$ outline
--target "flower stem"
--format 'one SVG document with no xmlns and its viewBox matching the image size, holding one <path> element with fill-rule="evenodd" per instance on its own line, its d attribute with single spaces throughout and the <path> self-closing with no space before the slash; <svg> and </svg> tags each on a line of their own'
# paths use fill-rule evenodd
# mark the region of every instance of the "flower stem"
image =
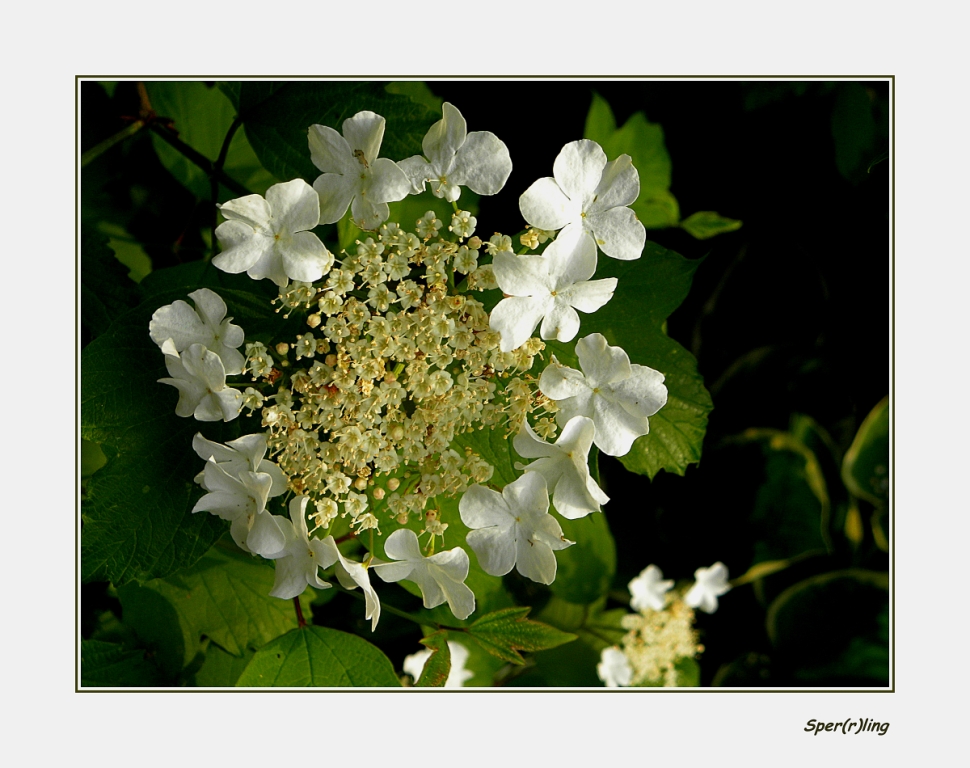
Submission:
<svg viewBox="0 0 970 768">
<path fill-rule="evenodd" d="M 116 144 L 141 130 L 145 126 L 145 122 L 139 119 L 133 122 L 112 136 L 104 140 L 82 154 L 81 163 L 82 169 L 99 156 Z"/>
<path fill-rule="evenodd" d="M 298 623 L 298 628 L 303 628 L 307 626 L 307 622 L 306 622 L 302 612 L 302 608 L 299 601 L 299 596 L 293 598 L 293 601 L 297 617 Z"/>
</svg>

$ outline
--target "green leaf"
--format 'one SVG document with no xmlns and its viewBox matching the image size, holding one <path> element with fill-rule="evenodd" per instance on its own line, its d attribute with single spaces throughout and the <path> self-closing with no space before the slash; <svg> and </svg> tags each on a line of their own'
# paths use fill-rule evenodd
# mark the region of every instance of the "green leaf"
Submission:
<svg viewBox="0 0 970 768">
<path fill-rule="evenodd" d="M 299 177 L 311 183 L 321 173 L 310 161 L 307 132 L 311 125 L 322 124 L 341 132 L 343 121 L 363 110 L 372 111 L 386 118 L 386 128 L 380 155 L 396 161 L 421 153 L 421 142 L 429 127 L 440 117 L 407 96 L 388 93 L 383 82 L 296 82 L 276 83 L 261 81 L 245 81 L 240 88 L 240 111 L 251 144 L 264 167 L 279 179 L 287 180 Z"/>
<path fill-rule="evenodd" d="M 151 687 L 159 685 L 162 678 L 158 668 L 148 657 L 147 652 L 143 649 L 126 649 L 122 644 L 93 640 L 81 640 L 81 686 L 86 687 Z"/>
<path fill-rule="evenodd" d="M 873 105 L 866 87 L 859 82 L 842 82 L 837 85 L 831 121 L 831 129 L 835 144 L 835 155 L 836 165 L 841 175 L 849 181 L 858 181 L 864 177 L 868 169 L 868 161 L 876 155 L 876 125 L 873 113 Z"/>
<path fill-rule="evenodd" d="M 235 116 L 236 110 L 231 100 L 221 88 L 211 87 L 202 82 L 172 82 L 150 81 L 145 84 L 153 107 L 158 114 L 171 119 L 180 139 L 211 161 L 216 161 Z M 239 129 L 233 137 L 222 169 L 232 178 L 254 193 L 262 194 L 276 181 L 260 164 L 243 131 Z M 154 132 L 152 138 L 157 153 L 162 163 L 177 179 L 200 199 L 206 200 L 211 198 L 211 183 L 205 172 Z"/>
<path fill-rule="evenodd" d="M 255 649 L 297 627 L 297 618 L 292 601 L 269 596 L 275 581 L 274 569 L 265 562 L 235 550 L 235 545 L 229 544 L 224 550 L 219 544 L 212 549 L 196 564 L 165 579 L 153 580 L 138 588 L 138 593 L 151 592 L 161 597 L 171 606 L 186 649 L 185 665 L 201 651 L 203 635 L 235 657 L 242 656 L 247 649 Z M 310 605 L 314 593 L 308 588 L 301 597 L 302 610 L 309 621 L 311 614 Z M 120 592 L 126 611 L 125 622 L 131 625 L 127 612 L 131 602 L 123 588 Z"/>
<path fill-rule="evenodd" d="M 419 81 L 395 81 L 387 84 L 386 89 L 388 93 L 408 96 L 411 100 L 423 105 L 433 113 L 440 113 L 442 109 L 443 99 L 434 95 L 426 83 Z"/>
<path fill-rule="evenodd" d="M 268 644 L 258 651 L 236 683 L 238 687 L 400 687 L 400 682 L 389 659 L 375 646 L 358 636 L 323 627 L 307 626 L 292 631 Z"/>
<path fill-rule="evenodd" d="M 888 498 L 889 488 L 889 401 L 887 396 L 877 404 L 864 420 L 844 458 L 842 468 L 842 478 L 850 492 L 877 505 L 885 504 Z"/>
<path fill-rule="evenodd" d="M 192 503 L 201 493 L 193 481 L 202 464 L 191 448 L 192 435 L 203 429 L 208 438 L 223 442 L 239 435 L 241 429 L 254 429 L 247 414 L 229 424 L 206 424 L 174 415 L 178 394 L 174 388 L 157 383 L 166 373 L 163 356 L 148 335 L 149 320 L 157 308 L 187 295 L 182 290 L 155 295 L 116 321 L 109 330 L 90 343 L 82 352 L 81 389 L 81 438 L 100 444 L 109 462 L 87 481 L 87 496 L 82 509 L 82 579 L 87 580 L 109 580 L 119 586 L 130 581 L 164 577 L 196 562 L 225 530 L 226 524 L 210 514 L 191 515 Z M 262 329 L 279 326 L 282 318 L 252 294 L 221 290 L 231 315 L 250 335 Z"/>
<path fill-rule="evenodd" d="M 607 102 L 599 94 L 594 94 L 584 133 L 585 137 L 600 144 L 611 161 L 623 154 L 629 155 L 638 172 L 640 183 L 640 195 L 630 207 L 647 229 L 662 228 L 676 226 L 679 220 L 679 207 L 676 200 L 669 190 L 671 183 L 671 161 L 665 146 L 663 131 L 660 125 L 649 123 L 642 112 L 634 113 L 621 128 L 617 129 L 613 113 Z"/>
<path fill-rule="evenodd" d="M 713 407 L 710 395 L 705 388 L 694 357 L 678 343 L 667 336 L 664 330 L 664 321 L 688 294 L 694 273 L 701 262 L 689 260 L 652 242 L 647 241 L 641 259 L 623 262 L 611 259 L 601 259 L 596 277 L 616 276 L 618 283 L 613 299 L 597 312 L 582 317 L 581 336 L 596 332 L 602 333 L 610 344 L 623 347 L 634 364 L 646 365 L 663 373 L 668 393 L 667 405 L 649 419 L 650 433 L 635 440 L 630 452 L 619 459 L 628 470 L 652 477 L 661 469 L 683 475 L 689 464 L 699 462 L 709 414 Z M 547 341 L 547 346 L 563 364 L 579 368 L 573 346 Z"/>
<path fill-rule="evenodd" d="M 198 687 L 234 687 L 241 674 L 253 658 L 255 652 L 249 649 L 243 656 L 238 657 L 228 653 L 215 644 L 209 644 L 205 652 L 204 662 L 194 677 L 194 685 Z"/>
<path fill-rule="evenodd" d="M 420 642 L 432 651 L 431 655 L 426 662 L 419 679 L 415 682 L 415 687 L 444 687 L 451 669 L 451 661 L 450 650 L 447 643 L 448 637 L 447 631 L 439 631 L 423 638 Z"/>
<path fill-rule="evenodd" d="M 101 220 L 97 226 L 97 231 L 108 238 L 108 244 L 114 253 L 118 262 L 128 268 L 127 276 L 136 284 L 141 282 L 152 270 L 152 262 L 150 257 L 139 242 L 121 225 Z"/>
<path fill-rule="evenodd" d="M 854 685 L 870 683 L 888 686 L 889 668 L 888 637 L 888 573 L 859 569 L 850 569 L 822 574 L 806 579 L 785 590 L 770 605 L 766 617 L 768 635 L 776 650 L 775 658 L 791 669 L 795 679 L 817 685 Z"/>
<path fill-rule="evenodd" d="M 701 211 L 693 214 L 680 222 L 680 227 L 697 239 L 701 240 L 710 238 L 720 234 L 737 230 L 742 226 L 742 222 L 722 216 L 715 212 Z"/>
<path fill-rule="evenodd" d="M 480 618 L 467 628 L 467 632 L 485 649 L 497 657 L 517 665 L 524 664 L 524 660 L 518 651 L 538 651 L 559 646 L 576 639 L 576 635 L 564 632 L 543 623 L 526 618 L 531 608 L 527 607 L 513 607 L 490 613 Z"/>
<path fill-rule="evenodd" d="M 723 470 L 725 474 L 739 478 L 735 493 L 736 501 L 751 498 L 747 521 L 754 546 L 753 564 L 791 558 L 807 552 L 830 549 L 828 529 L 831 506 L 823 471 L 813 452 L 789 433 L 765 429 L 752 429 L 726 442 L 720 460 L 732 463 Z"/>
<path fill-rule="evenodd" d="M 557 572 L 555 581 L 549 586 L 553 594 L 571 603 L 584 604 L 592 603 L 609 591 L 616 569 L 616 548 L 605 514 L 593 513 L 583 518 L 573 520 L 558 518 L 565 537 L 576 543 L 557 553 Z"/>
<path fill-rule="evenodd" d="M 128 271 L 115 256 L 114 252 L 108 244 L 108 238 L 89 227 L 82 225 L 81 249 L 81 322 L 93 338 L 106 331 L 115 318 L 137 305 L 141 299 L 140 287 L 128 276 Z"/>
</svg>

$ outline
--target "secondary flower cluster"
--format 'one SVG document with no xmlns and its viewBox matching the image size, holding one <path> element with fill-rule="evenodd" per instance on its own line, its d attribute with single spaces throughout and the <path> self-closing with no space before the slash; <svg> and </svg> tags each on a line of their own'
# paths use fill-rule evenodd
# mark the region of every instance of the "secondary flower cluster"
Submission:
<svg viewBox="0 0 970 768">
<path fill-rule="evenodd" d="M 638 176 L 626 154 L 609 163 L 599 144 L 584 140 L 566 145 L 554 164 L 554 177 L 538 180 L 519 199 L 528 227 L 515 254 L 511 237 L 496 232 L 486 241 L 476 235 L 477 218 L 456 206 L 463 186 L 485 196 L 502 190 L 513 167 L 505 145 L 490 132 L 468 132 L 462 114 L 447 102 L 422 143 L 423 154 L 397 163 L 379 156 L 385 119 L 366 110 L 343 122 L 342 132 L 317 124 L 308 129 L 309 156 L 321 173 L 312 186 L 299 178 L 219 206 L 226 220 L 215 231 L 222 250 L 212 261 L 221 270 L 273 281 L 279 288 L 279 311 L 306 317 L 304 330 L 287 338 L 245 341 L 243 329 L 231 323 L 224 300 L 208 288 L 159 309 L 150 323 L 150 335 L 164 353 L 169 377 L 159 380 L 179 389 L 176 414 L 204 421 L 231 421 L 247 408 L 265 430 L 222 445 L 197 436 L 192 446 L 207 464 L 196 480 L 206 492 L 194 507 L 226 519 L 238 547 L 275 562 L 274 597 L 293 598 L 309 586 L 328 588 L 319 571 L 331 568 L 342 587 L 364 591 L 366 616 L 376 627 L 381 605 L 369 579 L 372 569 L 386 582 L 409 580 L 418 585 L 427 608 L 447 603 L 458 619 L 472 614 L 476 597 L 466 585 L 470 559 L 461 545 L 435 553 L 435 541 L 448 535 L 439 500 L 458 497 L 459 518 L 471 530 L 465 539 L 486 574 L 503 575 L 513 570 L 547 585 L 557 576 L 556 551 L 571 545 L 550 509 L 571 520 L 597 511 L 609 500 L 590 475 L 587 458 L 593 444 L 614 457 L 626 454 L 667 399 L 662 374 L 638 364 L 596 332 L 575 342 L 579 371 L 552 359 L 538 376 L 531 371 L 549 339 L 571 342 L 579 333 L 581 312 L 594 312 L 612 298 L 617 279 L 592 280 L 599 251 L 618 259 L 638 259 L 646 233 L 629 207 L 639 192 Z M 523 474 L 501 488 L 490 484 L 495 469 L 473 447 L 472 432 L 483 429 L 503 431 L 526 464 L 515 464 Z M 449 222 L 429 211 L 410 229 L 389 221 L 389 204 L 427 189 L 455 207 Z M 341 220 L 349 210 L 354 225 L 368 234 L 335 257 L 312 230 Z M 384 560 L 367 551 L 360 562 L 348 559 L 338 545 L 363 533 L 382 534 Z M 471 293 L 497 289 L 504 295 L 491 312 Z M 234 389 L 225 378 L 245 374 L 251 381 Z M 285 515 L 270 512 L 271 499 L 288 504 Z M 336 520 L 344 520 L 346 535 L 333 538 Z"/>
<path fill-rule="evenodd" d="M 673 687 L 678 685 L 678 662 L 693 658 L 704 650 L 693 627 L 696 608 L 711 614 L 717 609 L 717 598 L 729 591 L 726 566 L 718 562 L 709 568 L 700 568 L 695 571 L 695 583 L 687 589 L 675 589 L 673 580 L 664 580 L 661 570 L 655 565 L 650 565 L 628 584 L 631 597 L 630 605 L 637 613 L 628 614 L 621 619 L 623 628 L 628 630 L 619 647 L 614 646 L 603 649 L 596 673 L 607 687 L 639 686 L 643 685 Z"/>
</svg>

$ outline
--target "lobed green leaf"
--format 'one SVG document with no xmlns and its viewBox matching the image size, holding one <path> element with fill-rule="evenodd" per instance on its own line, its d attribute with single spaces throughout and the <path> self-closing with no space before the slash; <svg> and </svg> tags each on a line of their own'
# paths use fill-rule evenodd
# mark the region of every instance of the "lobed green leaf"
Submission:
<svg viewBox="0 0 970 768">
<path fill-rule="evenodd" d="M 236 682 L 236 687 L 400 687 L 400 682 L 389 659 L 380 649 L 358 636 L 318 626 L 306 626 L 290 632 L 271 642 L 259 650 Z"/>
<path fill-rule="evenodd" d="M 451 661 L 450 650 L 447 643 L 448 637 L 447 631 L 439 631 L 423 638 L 420 642 L 431 650 L 431 655 L 426 662 L 419 679 L 415 682 L 415 687 L 444 687 L 451 669 Z"/>
<path fill-rule="evenodd" d="M 526 619 L 531 607 L 512 607 L 493 612 L 481 617 L 467 628 L 467 633 L 477 641 L 483 648 L 499 658 L 511 663 L 519 665 L 524 664 L 524 660 L 519 651 L 538 651 L 559 646 L 576 639 L 576 635 L 562 631 L 538 621 Z"/>
</svg>

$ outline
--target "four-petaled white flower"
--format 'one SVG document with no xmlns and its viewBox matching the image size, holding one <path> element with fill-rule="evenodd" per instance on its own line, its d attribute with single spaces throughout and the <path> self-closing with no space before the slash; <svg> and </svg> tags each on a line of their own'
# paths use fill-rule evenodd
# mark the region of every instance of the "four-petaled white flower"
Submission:
<svg viewBox="0 0 970 768">
<path fill-rule="evenodd" d="M 221 358 L 227 375 L 241 374 L 246 358 L 236 349 L 245 341 L 243 328 L 230 323 L 232 318 L 226 318 L 227 307 L 222 298 L 209 289 L 203 288 L 189 294 L 195 305 L 195 310 L 186 301 L 178 300 L 155 311 L 150 322 L 150 337 L 160 348 L 167 339 L 171 339 L 177 351 L 182 352 L 194 343 L 201 344 Z"/>
<path fill-rule="evenodd" d="M 328 126 L 313 125 L 309 128 L 308 140 L 312 163 L 324 173 L 312 184 L 320 199 L 320 224 L 337 223 L 350 206 L 354 223 L 362 230 L 374 231 L 390 216 L 387 203 L 404 199 L 411 192 L 411 183 L 402 169 L 390 159 L 378 157 L 385 129 L 385 118 L 369 111 L 362 111 L 342 122 L 343 135 Z"/>
<path fill-rule="evenodd" d="M 573 231 L 582 232 L 609 256 L 623 260 L 632 260 L 640 257 L 646 238 L 645 228 L 628 206 L 634 202 L 639 194 L 639 178 L 629 156 L 624 154 L 608 164 L 606 155 L 598 143 L 585 139 L 566 144 L 554 162 L 554 177 L 545 177 L 532 184 L 520 198 L 520 209 L 525 220 L 533 227 L 544 230 L 562 230 L 560 236 Z"/>
<path fill-rule="evenodd" d="M 205 461 L 212 459 L 230 475 L 238 477 L 240 473 L 247 471 L 269 474 L 273 481 L 267 498 L 273 498 L 287 491 L 287 479 L 275 463 L 264 458 L 267 449 L 266 434 L 260 433 L 243 436 L 224 445 L 207 439 L 198 433 L 193 437 L 192 446 L 196 453 Z M 204 470 L 193 479 L 204 487 Z"/>
<path fill-rule="evenodd" d="M 339 550 L 332 535 L 328 535 L 322 542 L 324 548 L 325 556 L 323 567 L 335 566 L 335 574 L 340 585 L 347 590 L 352 590 L 360 587 L 365 596 L 365 619 L 371 619 L 371 630 L 375 630 L 380 617 L 380 602 L 377 594 L 370 582 L 369 570 L 366 565 L 346 559 Z M 304 521 L 304 530 L 306 525 Z"/>
<path fill-rule="evenodd" d="M 536 472 L 542 475 L 553 494 L 552 504 L 564 518 L 575 519 L 600 510 L 600 505 L 608 502 L 609 498 L 600 488 L 590 475 L 588 467 L 588 455 L 594 437 L 594 425 L 591 419 L 578 415 L 567 422 L 555 444 L 550 444 L 538 437 L 526 420 L 512 442 L 517 453 L 524 458 L 536 458 L 537 460 L 525 466 L 516 463 L 516 468 Z"/>
<path fill-rule="evenodd" d="M 624 350 L 608 345 L 603 335 L 594 333 L 578 341 L 575 346 L 582 373 L 559 363 L 555 356 L 540 376 L 539 387 L 543 394 L 558 402 L 557 422 L 564 424 L 578 414 L 593 419 L 595 427 L 594 443 L 605 453 L 612 456 L 622 456 L 629 452 L 634 440 L 649 432 L 648 418 L 665 406 L 667 395 L 663 374 L 648 367 L 632 364 Z"/>
<path fill-rule="evenodd" d="M 540 335 L 542 339 L 572 340 L 579 330 L 580 320 L 577 309 L 587 313 L 594 312 L 609 301 L 617 284 L 616 277 L 589 281 L 596 269 L 596 251 L 592 241 L 575 232 L 558 238 L 540 254 L 517 255 L 508 251 L 500 251 L 495 254 L 492 267 L 499 286 L 508 297 L 498 303 L 490 315 L 490 327 L 501 334 L 500 348 L 504 352 L 512 351 L 527 341 L 541 320 Z"/>
<path fill-rule="evenodd" d="M 268 559 L 276 559 L 274 586 L 269 595 L 284 599 L 290 599 L 303 593 L 308 585 L 321 589 L 331 588 L 330 584 L 319 577 L 318 569 L 324 567 L 331 554 L 329 547 L 317 538 L 309 539 L 305 511 L 309 499 L 305 496 L 299 496 L 292 499 L 289 504 L 289 522 L 282 518 L 276 518 L 282 522 L 281 528 L 285 536 L 285 543 L 281 550 L 268 556 Z"/>
<path fill-rule="evenodd" d="M 537 472 L 528 472 L 506 486 L 501 493 L 478 485 L 471 486 L 462 497 L 459 503 L 460 516 L 465 525 L 472 529 L 465 539 L 475 553 L 483 570 L 490 575 L 501 576 L 510 572 L 514 566 L 520 574 L 538 583 L 551 584 L 556 577 L 557 563 L 553 550 L 561 550 L 575 543 L 566 539 L 558 522 L 548 513 L 549 497 L 545 478 Z"/>
<path fill-rule="evenodd" d="M 684 602 L 692 608 L 698 608 L 707 613 L 714 613 L 718 606 L 718 597 L 728 592 L 731 588 L 727 581 L 728 569 L 722 562 L 718 561 L 709 568 L 700 568 L 695 571 L 695 583 L 685 595 Z"/>
<path fill-rule="evenodd" d="M 465 120 L 457 108 L 445 101 L 442 106 L 443 118 L 431 127 L 421 143 L 425 157 L 415 156 L 398 163 L 410 180 L 414 195 L 424 191 L 426 182 L 430 182 L 432 194 L 453 203 L 459 199 L 462 185 L 481 195 L 494 195 L 502 189 L 513 168 L 507 146 L 491 132 L 475 132 L 468 134 Z"/>
<path fill-rule="evenodd" d="M 226 386 L 226 372 L 221 358 L 200 344 L 192 344 L 180 354 L 171 339 L 166 339 L 161 348 L 165 356 L 166 367 L 171 378 L 162 378 L 157 381 L 176 387 L 180 393 L 175 413 L 182 417 L 194 416 L 199 421 L 230 421 L 238 416 L 242 406 L 242 393 Z"/>
<path fill-rule="evenodd" d="M 470 655 L 468 649 L 460 643 L 448 640 L 447 643 L 450 654 L 451 664 L 450 670 L 443 688 L 459 688 L 463 687 L 464 682 L 474 676 L 474 672 L 464 669 Z M 405 657 L 402 667 L 403 671 L 411 676 L 415 681 L 419 679 L 428 660 L 432 654 L 431 649 L 425 649 Z"/>
<path fill-rule="evenodd" d="M 597 674 L 607 687 L 622 687 L 629 686 L 632 680 L 633 672 L 632 666 L 623 651 L 615 647 L 603 648 L 601 655 L 601 659 L 597 667 Z"/>
<path fill-rule="evenodd" d="M 334 261 L 333 256 L 315 234 L 309 231 L 320 223 L 320 204 L 318 194 L 301 178 L 274 185 L 267 190 L 265 199 L 259 195 L 250 195 L 223 203 L 219 208 L 227 220 L 216 228 L 215 232 L 223 251 L 211 261 L 220 270 L 230 273 L 246 272 L 253 279 L 268 278 L 281 287 L 286 286 L 290 279 L 313 283 L 329 271 Z"/>
<path fill-rule="evenodd" d="M 266 504 L 273 481 L 269 474 L 244 471 L 235 476 L 229 474 L 211 457 L 206 464 L 203 486 L 209 491 L 193 506 L 192 513 L 207 511 L 231 523 L 230 532 L 235 543 L 245 551 L 265 557 L 272 557 L 283 549 L 286 543 L 285 530 L 280 523 L 286 519 L 274 516 L 266 510 Z"/>
<path fill-rule="evenodd" d="M 674 582 L 670 580 L 662 580 L 662 571 L 655 565 L 651 564 L 646 568 L 635 578 L 629 582 L 628 586 L 631 596 L 630 604 L 633 609 L 639 611 L 647 609 L 658 611 L 663 610 L 666 603 L 666 592 L 673 587 Z"/>
<path fill-rule="evenodd" d="M 463 582 L 467 578 L 470 562 L 467 554 L 462 548 L 455 548 L 426 557 L 421 552 L 415 531 L 403 528 L 392 533 L 385 542 L 384 549 L 386 556 L 397 562 L 382 562 L 372 561 L 371 565 L 384 582 L 395 582 L 406 579 L 415 582 L 422 592 L 424 608 L 432 608 L 447 602 L 454 615 L 459 619 L 466 619 L 475 609 L 475 595 Z"/>
</svg>

